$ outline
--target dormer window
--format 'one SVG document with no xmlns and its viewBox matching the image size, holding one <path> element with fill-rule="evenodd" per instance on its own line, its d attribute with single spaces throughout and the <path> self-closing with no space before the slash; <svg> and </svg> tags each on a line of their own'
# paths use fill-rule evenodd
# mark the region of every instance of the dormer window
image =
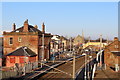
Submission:
<svg viewBox="0 0 120 80">
<path fill-rule="evenodd" d="M 13 38 L 11 36 L 9 39 L 9 44 L 13 44 Z"/>
<path fill-rule="evenodd" d="M 21 42 L 22 40 L 22 38 L 20 37 L 18 37 L 18 42 Z"/>
</svg>

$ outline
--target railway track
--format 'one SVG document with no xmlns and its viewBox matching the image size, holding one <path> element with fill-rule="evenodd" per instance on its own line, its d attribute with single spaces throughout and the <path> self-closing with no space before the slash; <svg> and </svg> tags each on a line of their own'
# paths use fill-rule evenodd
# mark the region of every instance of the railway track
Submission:
<svg viewBox="0 0 120 80">
<path fill-rule="evenodd" d="M 39 76 L 37 80 L 46 79 L 52 80 L 55 79 L 55 80 L 58 79 L 72 79 L 72 75 L 73 71 L 72 73 L 73 69 L 73 62 L 71 61 L 72 59 L 71 60 L 66 62 L 66 63 L 61 65 L 56 68 L 60 70 L 61 70 L 67 73 L 69 74 L 66 74 L 53 69 L 41 76 Z M 85 57 L 83 56 L 77 56 L 75 62 L 76 63 L 75 67 L 75 71 L 77 75 L 78 75 L 78 74 L 84 67 L 85 61 Z M 91 57 L 96 58 L 96 54 L 95 53 L 91 54 L 88 56 L 86 57 L 89 58 L 89 56 L 93 56 Z"/>
<path fill-rule="evenodd" d="M 41 76 L 40 76 L 38 80 L 44 79 L 48 78 L 49 80 L 52 79 L 72 79 L 72 73 L 73 65 L 72 61 L 70 61 L 66 62 L 66 63 L 61 65 L 56 68 L 63 71 L 64 72 L 61 72 L 57 70 L 51 69 L 53 70 L 51 70 L 47 73 Z M 84 56 L 80 56 L 82 57 L 76 59 L 76 62 L 75 71 L 77 71 L 81 68 L 82 70 L 82 67 L 80 66 L 84 65 L 84 60 L 85 60 Z M 67 73 L 69 74 L 64 74 Z"/>
</svg>

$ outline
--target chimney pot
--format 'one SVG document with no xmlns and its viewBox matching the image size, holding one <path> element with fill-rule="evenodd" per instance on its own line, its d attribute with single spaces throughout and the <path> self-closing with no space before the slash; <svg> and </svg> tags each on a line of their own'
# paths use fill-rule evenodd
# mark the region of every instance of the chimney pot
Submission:
<svg viewBox="0 0 120 80">
<path fill-rule="evenodd" d="M 118 37 L 114 37 L 114 41 L 119 41 Z"/>
<path fill-rule="evenodd" d="M 45 33 L 45 26 L 43 21 L 42 28 L 42 32 Z"/>
</svg>

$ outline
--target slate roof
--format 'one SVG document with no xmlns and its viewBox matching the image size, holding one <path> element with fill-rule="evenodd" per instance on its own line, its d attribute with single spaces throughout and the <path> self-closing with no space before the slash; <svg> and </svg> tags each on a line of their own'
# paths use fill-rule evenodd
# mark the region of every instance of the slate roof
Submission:
<svg viewBox="0 0 120 80">
<path fill-rule="evenodd" d="M 28 25 L 28 32 L 38 32 L 39 35 L 42 35 L 42 31 L 41 31 L 33 26 L 32 25 Z M 11 33 L 14 32 L 23 32 L 24 26 L 21 27 L 13 31 L 11 31 Z M 45 36 L 50 36 L 51 37 L 53 36 L 49 33 L 45 33 L 44 32 Z"/>
<path fill-rule="evenodd" d="M 40 30 L 36 28 L 31 25 L 28 25 L 28 31 L 31 32 L 35 32 L 42 33 L 42 31 L 40 31 Z M 24 26 L 21 27 L 11 32 L 23 32 Z"/>
<path fill-rule="evenodd" d="M 6 55 L 7 56 L 27 56 L 31 57 L 36 56 L 35 52 L 34 52 L 30 49 L 29 48 L 24 46 L 25 47 L 20 47 L 20 48 Z"/>
</svg>

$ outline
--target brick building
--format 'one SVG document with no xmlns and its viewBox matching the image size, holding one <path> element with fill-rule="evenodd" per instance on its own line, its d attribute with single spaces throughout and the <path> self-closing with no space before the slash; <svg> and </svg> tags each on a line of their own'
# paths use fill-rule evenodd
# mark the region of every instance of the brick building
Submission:
<svg viewBox="0 0 120 80">
<path fill-rule="evenodd" d="M 23 26 L 17 29 L 16 28 L 15 22 L 13 25 L 13 30 L 10 32 L 5 32 L 5 31 L 3 32 L 4 40 L 3 47 L 4 45 L 4 55 L 6 55 L 12 52 L 21 47 L 25 46 L 27 47 L 37 54 L 37 58 L 35 59 L 40 60 L 41 60 L 42 52 L 43 54 L 43 48 L 44 50 L 44 54 L 43 58 L 45 59 L 49 59 L 50 49 L 50 43 L 52 35 L 49 33 L 45 33 L 45 26 L 43 22 L 42 27 L 42 31 L 39 30 L 37 25 L 34 26 L 30 25 L 29 26 L 28 20 L 26 20 L 23 25 Z M 41 45 L 43 45 L 42 42 L 44 42 L 44 47 Z M 44 39 L 43 37 L 44 35 Z"/>
<path fill-rule="evenodd" d="M 36 59 L 37 57 L 36 56 L 36 52 L 35 54 L 32 50 L 27 47 L 23 46 L 24 47 L 21 47 L 14 51 L 6 55 L 6 65 L 7 67 L 11 67 L 15 66 L 15 63 L 17 63 L 21 66 L 24 66 L 24 63 L 33 63 L 37 61 Z"/>
<path fill-rule="evenodd" d="M 116 66 L 120 67 L 120 42 L 118 38 L 116 37 L 115 37 L 113 42 L 107 46 L 105 47 L 104 52 L 104 63 L 108 66 L 114 68 L 116 68 Z"/>
</svg>

